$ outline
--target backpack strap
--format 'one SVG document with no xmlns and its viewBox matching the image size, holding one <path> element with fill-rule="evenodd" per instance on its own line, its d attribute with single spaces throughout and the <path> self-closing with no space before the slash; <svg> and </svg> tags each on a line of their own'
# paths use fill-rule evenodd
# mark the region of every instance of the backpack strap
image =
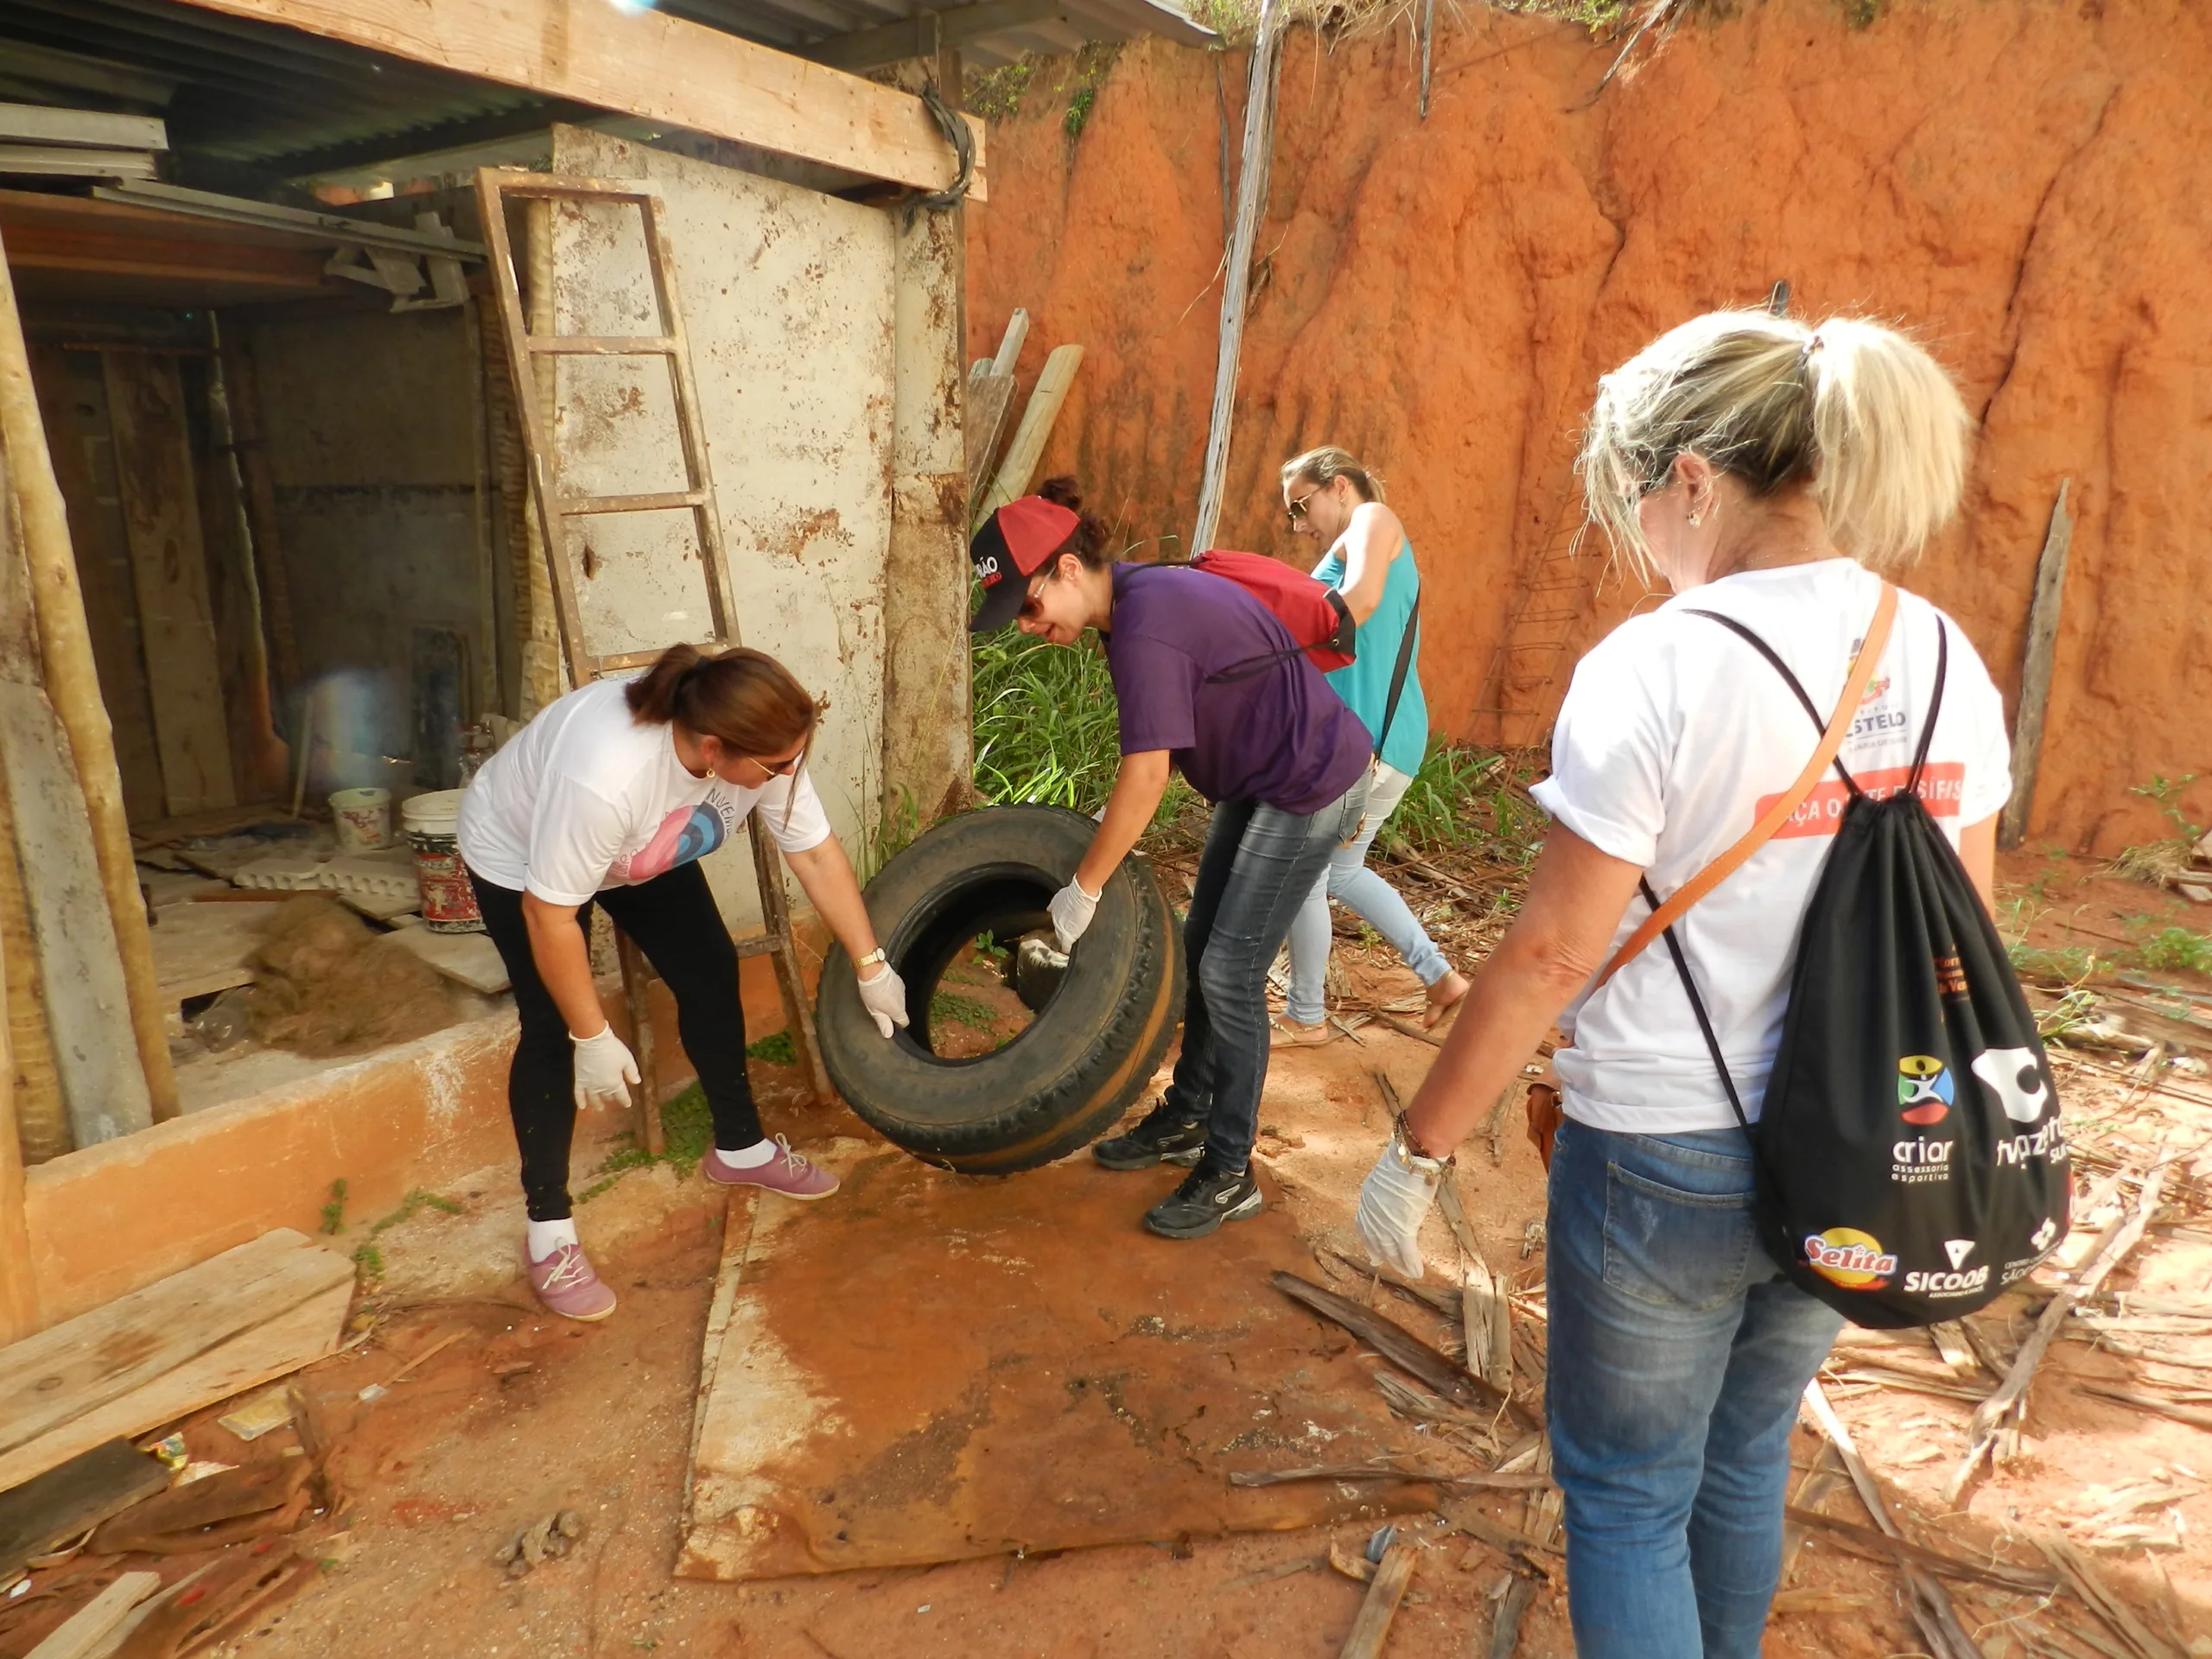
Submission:
<svg viewBox="0 0 2212 1659">
<path fill-rule="evenodd" d="M 1601 987 L 1708 893 L 1735 871 L 1796 814 L 1836 758 L 1887 643 L 1897 606 L 1897 588 L 1885 582 L 1859 652 L 1847 673 L 1843 693 L 1825 728 L 1821 742 L 1798 778 L 1745 836 L 1693 877 L 1646 918 L 1602 969 L 1592 988 Z"/>
<path fill-rule="evenodd" d="M 1241 661 L 1209 677 L 1204 683 L 1211 684 L 1235 683 L 1258 676 L 1279 663 L 1306 654 L 1308 650 L 1325 645 L 1345 652 L 1355 652 L 1358 625 L 1351 615 L 1347 601 L 1337 588 L 1326 588 L 1324 596 L 1338 616 L 1337 629 L 1329 639 L 1315 642 L 1313 646 L 1300 645 Z"/>
<path fill-rule="evenodd" d="M 1375 741 L 1375 752 L 1378 761 L 1394 721 L 1410 669 L 1417 637 L 1421 607 L 1421 596 L 1418 588 L 1408 615 L 1388 694 L 1383 722 Z"/>
</svg>

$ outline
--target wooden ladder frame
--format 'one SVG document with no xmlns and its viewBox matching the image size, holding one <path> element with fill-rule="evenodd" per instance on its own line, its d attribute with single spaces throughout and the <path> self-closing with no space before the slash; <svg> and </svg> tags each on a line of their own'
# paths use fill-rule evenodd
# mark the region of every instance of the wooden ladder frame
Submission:
<svg viewBox="0 0 2212 1659">
<path fill-rule="evenodd" d="M 579 687 L 606 673 L 644 666 L 660 656 L 659 649 L 595 655 L 585 641 L 565 531 L 571 519 L 588 515 L 687 509 L 692 513 L 701 553 L 712 632 L 702 649 L 728 648 L 741 643 L 726 598 L 724 548 L 662 200 L 649 189 L 595 180 L 482 168 L 478 173 L 478 195 L 515 392 L 531 486 L 571 681 Z M 531 334 L 523 308 L 505 211 L 514 200 L 635 206 L 643 228 L 645 253 L 663 333 L 634 337 Z M 536 371 L 540 357 L 658 357 L 668 362 L 687 485 L 681 491 L 621 495 L 569 494 Z M 765 926 L 763 935 L 734 942 L 740 957 L 771 956 L 798 1060 L 817 1100 L 831 1097 L 797 958 L 779 856 L 756 810 L 747 818 Z M 654 1039 L 648 1015 L 649 966 L 627 935 L 617 935 L 625 997 L 643 1084 L 640 1114 L 643 1143 L 655 1154 L 664 1147 Z"/>
</svg>

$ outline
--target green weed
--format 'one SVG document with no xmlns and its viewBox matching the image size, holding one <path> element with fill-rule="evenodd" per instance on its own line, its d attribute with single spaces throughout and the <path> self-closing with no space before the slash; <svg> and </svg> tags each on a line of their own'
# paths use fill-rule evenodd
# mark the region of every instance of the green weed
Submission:
<svg viewBox="0 0 2212 1659">
<path fill-rule="evenodd" d="M 863 886 L 915 839 L 920 830 L 919 806 L 911 791 L 902 785 L 899 788 L 897 803 L 885 807 L 877 823 L 866 829 L 856 874 Z"/>
<path fill-rule="evenodd" d="M 665 1150 L 658 1156 L 637 1143 L 634 1134 L 626 1133 L 594 1173 L 605 1178 L 587 1189 L 581 1198 L 584 1202 L 607 1191 L 619 1176 L 631 1170 L 665 1162 L 680 1177 L 689 1179 L 713 1143 L 712 1112 L 699 1085 L 695 1084 L 660 1107 Z M 774 1041 L 772 1037 L 761 1039 L 761 1046 Z"/>
<path fill-rule="evenodd" d="M 410 1219 L 426 1207 L 445 1214 L 454 1215 L 463 1213 L 465 1206 L 456 1201 L 416 1187 L 407 1193 L 397 1208 L 374 1224 L 369 1230 L 372 1238 Z"/>
<path fill-rule="evenodd" d="M 785 1030 L 769 1034 L 747 1046 L 747 1057 L 767 1064 L 787 1066 L 796 1064 L 796 1052 L 794 1041 L 790 1031 Z"/>
<path fill-rule="evenodd" d="M 1035 63 L 1026 60 L 993 68 L 971 70 L 964 74 L 963 108 L 990 121 L 1001 122 L 1011 120 L 1019 111 L 1023 97 L 1035 72 Z"/>
<path fill-rule="evenodd" d="M 2056 949 L 2028 946 L 2024 940 L 2008 944 L 2008 957 L 2016 971 L 2021 977 L 2074 982 L 2085 978 L 2094 969 L 2095 958 L 2091 951 L 2079 945 Z"/>
<path fill-rule="evenodd" d="M 974 949 L 978 956 L 995 963 L 1003 963 L 1011 954 L 1009 948 L 998 943 L 993 934 L 987 931 L 978 936 L 974 943 Z"/>
<path fill-rule="evenodd" d="M 2172 780 L 2155 773 L 2147 784 L 2130 787 L 2130 792 L 2154 801 L 2176 833 L 2147 844 L 2126 848 L 2112 861 L 2111 871 L 2121 876 L 2161 885 L 2190 868 L 2193 850 L 2204 834 L 2203 828 L 2190 820 L 2182 808 L 2179 798 L 2199 776 L 2192 772 Z"/>
<path fill-rule="evenodd" d="M 385 1270 L 385 1263 L 379 1249 L 372 1243 L 364 1243 L 353 1252 L 351 1257 L 360 1276 L 365 1280 L 372 1280 L 381 1276 Z"/>
<path fill-rule="evenodd" d="M 2143 965 L 2154 969 L 2176 970 L 2212 975 L 2212 938 L 2177 926 L 2168 926 L 2142 945 L 2139 955 Z"/>
<path fill-rule="evenodd" d="M 332 1184 L 330 1201 L 321 1207 L 320 1231 L 325 1235 L 334 1236 L 343 1230 L 344 1212 L 347 1192 L 347 1181 L 343 1178 L 339 1178 Z"/>
<path fill-rule="evenodd" d="M 931 1013 L 932 1022 L 949 1020 L 978 1030 L 990 1031 L 999 1019 L 995 1011 L 980 1001 L 955 993 L 940 990 L 931 995 Z"/>
<path fill-rule="evenodd" d="M 1079 137 L 1096 99 L 1096 88 L 1090 85 L 1077 88 L 1063 118 L 1064 128 L 1071 140 Z"/>
</svg>

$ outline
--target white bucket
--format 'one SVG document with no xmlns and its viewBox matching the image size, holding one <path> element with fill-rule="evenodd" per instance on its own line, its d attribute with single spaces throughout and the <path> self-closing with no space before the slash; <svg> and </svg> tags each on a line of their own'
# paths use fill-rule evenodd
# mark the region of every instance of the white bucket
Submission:
<svg viewBox="0 0 2212 1659">
<path fill-rule="evenodd" d="M 385 788 L 367 787 L 340 790 L 327 798 L 340 852 L 359 853 L 380 850 L 394 845 L 391 825 L 391 792 Z"/>
<path fill-rule="evenodd" d="M 482 932 L 483 925 L 469 877 L 457 849 L 456 825 L 462 790 L 451 790 L 416 795 L 402 803 L 401 815 L 408 844 L 413 851 L 424 925 L 431 932 Z"/>
</svg>

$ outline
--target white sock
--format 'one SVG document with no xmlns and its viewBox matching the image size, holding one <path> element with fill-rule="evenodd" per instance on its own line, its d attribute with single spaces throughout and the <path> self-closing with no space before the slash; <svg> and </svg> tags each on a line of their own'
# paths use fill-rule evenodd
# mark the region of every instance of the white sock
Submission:
<svg viewBox="0 0 2212 1659">
<path fill-rule="evenodd" d="M 764 1137 L 748 1147 L 734 1151 L 717 1147 L 717 1153 L 725 1163 L 738 1168 L 753 1168 L 766 1165 L 775 1155 L 778 1149 L 774 1142 Z"/>
<path fill-rule="evenodd" d="M 534 1262 L 544 1261 L 564 1244 L 574 1245 L 579 1242 L 573 1217 L 545 1222 L 531 1220 L 527 1223 L 527 1250 L 531 1260 Z"/>
</svg>

